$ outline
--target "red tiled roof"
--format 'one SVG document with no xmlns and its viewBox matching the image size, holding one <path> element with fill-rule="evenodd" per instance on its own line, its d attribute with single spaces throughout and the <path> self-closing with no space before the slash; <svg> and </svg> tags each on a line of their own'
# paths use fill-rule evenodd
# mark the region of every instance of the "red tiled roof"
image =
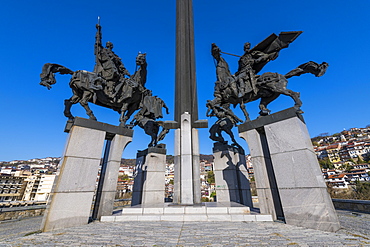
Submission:
<svg viewBox="0 0 370 247">
<path fill-rule="evenodd" d="M 328 177 L 329 179 L 336 178 L 342 178 L 346 175 L 344 174 L 332 174 L 334 175 L 329 175 Z"/>
</svg>

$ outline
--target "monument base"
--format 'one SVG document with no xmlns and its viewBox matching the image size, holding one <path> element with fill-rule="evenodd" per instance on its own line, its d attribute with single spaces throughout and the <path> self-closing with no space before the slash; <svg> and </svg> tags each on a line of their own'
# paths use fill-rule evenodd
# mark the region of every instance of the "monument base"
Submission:
<svg viewBox="0 0 370 247">
<path fill-rule="evenodd" d="M 111 215 L 113 210 L 114 195 L 112 195 L 112 184 L 114 184 L 114 192 L 116 188 L 118 173 L 117 163 L 119 162 L 122 155 L 123 149 L 132 138 L 133 131 L 119 127 L 81 118 L 75 118 L 73 122 L 68 122 L 66 130 L 69 134 L 67 140 L 64 153 L 57 174 L 44 216 L 41 228 L 42 232 L 87 224 L 89 220 L 96 187 L 96 180 L 98 175 L 104 143 L 106 139 L 112 141 L 107 165 L 113 167 L 117 172 L 114 177 L 112 169 L 108 168 L 107 176 L 105 176 L 105 185 L 101 192 L 103 200 L 98 206 L 103 210 L 99 215 L 106 214 Z"/>
<path fill-rule="evenodd" d="M 164 144 L 159 144 L 162 148 L 155 147 L 151 147 L 143 151 L 139 151 L 137 155 L 136 166 L 136 171 L 137 173 L 134 182 L 133 192 L 132 199 L 132 206 L 138 205 L 140 204 L 144 206 L 152 204 L 164 203 L 165 193 L 165 180 L 166 158 L 166 150 Z"/>
<path fill-rule="evenodd" d="M 247 206 L 252 207 L 252 199 L 248 177 L 244 150 L 229 145 L 216 142 L 213 147 L 214 165 L 214 170 L 216 189 L 217 202 L 223 203 L 226 202 L 236 202 Z"/>
<path fill-rule="evenodd" d="M 158 205 L 139 206 L 128 208 L 123 208 L 122 211 L 110 216 L 103 216 L 101 219 L 102 222 L 135 221 L 182 221 L 186 222 L 195 221 L 220 221 L 229 222 L 252 221 L 271 221 L 273 220 L 271 215 L 264 215 L 254 211 L 251 212 L 250 208 L 240 204 L 231 202 L 232 203 L 228 203 L 207 202 L 202 204 L 202 206 L 182 206 L 184 205 L 173 206 L 169 203 Z"/>
<path fill-rule="evenodd" d="M 291 108 L 241 125 L 240 124 L 239 129 L 240 136 L 247 141 L 251 153 L 254 170 L 257 192 L 259 200 L 261 213 L 272 214 L 274 219 L 282 219 L 288 224 L 326 231 L 337 231 L 340 227 L 339 222 L 318 163 L 317 157 L 313 150 L 311 140 L 308 131 L 301 115 L 297 114 L 295 108 Z"/>
</svg>

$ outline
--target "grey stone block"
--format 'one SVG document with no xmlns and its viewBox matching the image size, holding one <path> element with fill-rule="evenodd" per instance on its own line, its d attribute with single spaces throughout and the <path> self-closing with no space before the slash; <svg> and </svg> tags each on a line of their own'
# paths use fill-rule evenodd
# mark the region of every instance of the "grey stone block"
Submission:
<svg viewBox="0 0 370 247">
<path fill-rule="evenodd" d="M 100 159 L 102 156 L 102 151 L 105 137 L 105 133 L 106 132 L 77 126 L 73 126 L 68 137 L 63 157 L 76 157 L 92 159 Z M 103 143 L 100 141 L 103 140 Z"/>
<path fill-rule="evenodd" d="M 189 215 L 185 214 L 184 217 L 184 221 L 208 221 L 208 219 L 207 215 Z"/>
<path fill-rule="evenodd" d="M 72 227 L 87 224 L 89 219 L 91 206 L 94 192 L 72 192 L 68 193 L 56 193 L 52 195 L 51 203 L 45 213 L 43 221 L 42 232 L 50 231 L 58 229 Z"/>
<path fill-rule="evenodd" d="M 237 149 L 228 145 L 222 145 L 218 143 L 212 150 L 218 151 L 214 153 L 214 170 L 216 187 L 217 201 L 222 203 L 225 202 L 235 202 L 250 206 L 252 206 L 252 202 L 249 182 L 248 177 L 248 173 L 245 166 L 245 159 L 244 154 L 240 154 Z"/>
<path fill-rule="evenodd" d="M 334 231 L 339 229 L 339 223 L 329 196 L 326 190 L 326 186 L 319 167 L 310 139 L 307 129 L 303 121 L 299 117 L 293 117 L 280 119 L 271 117 L 272 121 L 264 127 L 264 130 L 249 129 L 249 130 L 240 134 L 248 143 L 251 153 L 255 176 L 257 192 L 259 198 L 260 210 L 262 214 L 271 214 L 274 219 L 281 214 L 280 210 L 282 210 L 286 223 L 289 224 L 327 231 Z M 264 216 L 257 216 L 260 218 Z"/>
<path fill-rule="evenodd" d="M 273 221 L 273 219 L 271 215 L 255 215 L 256 219 L 256 221 Z"/>
<path fill-rule="evenodd" d="M 206 215 L 206 208 L 204 207 L 185 207 L 185 214 L 188 215 L 197 214 L 202 215 Z"/>
<path fill-rule="evenodd" d="M 228 208 L 226 207 L 208 207 L 206 208 L 207 212 L 208 215 L 213 214 L 228 214 Z"/>
<path fill-rule="evenodd" d="M 59 171 L 59 175 L 57 178 L 57 182 L 54 188 L 53 187 L 54 192 L 84 191 L 95 191 L 96 181 L 100 163 L 100 159 L 91 159 L 87 158 L 75 157 L 64 156 Z M 99 146 L 102 148 L 102 145 Z"/>
<path fill-rule="evenodd" d="M 319 187 L 326 188 L 326 184 L 320 171 L 318 162 L 316 156 L 310 152 L 306 150 L 298 150 L 287 153 L 282 153 L 271 155 L 271 158 L 274 165 L 274 169 L 276 178 L 279 188 L 304 187 L 312 187 L 314 188 Z"/>
<path fill-rule="evenodd" d="M 223 214 L 218 215 L 212 214 L 213 215 L 208 215 L 208 221 L 231 221 L 231 215 Z"/>
<path fill-rule="evenodd" d="M 100 219 L 101 222 L 115 222 L 116 218 L 116 216 L 102 216 Z"/>
<path fill-rule="evenodd" d="M 163 215 L 159 216 L 161 217 L 161 221 L 184 221 L 184 215 L 178 214 L 180 215 Z"/>
<path fill-rule="evenodd" d="M 143 212 L 143 208 L 123 208 L 122 211 L 122 215 L 135 214 L 142 214 Z"/>
<path fill-rule="evenodd" d="M 185 208 L 183 207 L 165 207 L 164 210 L 164 214 L 185 214 Z"/>
<path fill-rule="evenodd" d="M 62 160 L 62 164 L 58 172 L 59 174 L 53 187 L 49 203 L 45 212 L 41 228 L 44 231 L 51 231 L 51 230 L 87 224 L 89 219 L 99 166 L 105 138 L 105 132 L 97 130 L 84 128 L 79 126 L 73 126 L 68 136 L 66 146 Z"/>
</svg>

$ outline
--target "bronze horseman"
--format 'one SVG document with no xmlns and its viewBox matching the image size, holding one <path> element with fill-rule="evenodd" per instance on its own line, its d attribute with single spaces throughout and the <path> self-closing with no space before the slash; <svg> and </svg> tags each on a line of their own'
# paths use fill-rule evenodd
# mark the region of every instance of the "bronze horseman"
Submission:
<svg viewBox="0 0 370 247">
<path fill-rule="evenodd" d="M 147 72 L 146 54 L 139 53 L 136 58 L 137 69 L 133 75 L 130 74 L 123 64 L 120 58 L 112 51 L 113 44 L 108 41 L 105 49 L 102 45 L 101 38 L 101 27 L 98 23 L 96 26 L 97 29 L 95 47 L 96 64 L 93 72 L 81 70 L 73 71 L 61 65 L 48 63 L 45 64 L 42 69 L 40 85 L 46 86 L 49 90 L 56 82 L 54 73 L 67 74 L 73 75 L 69 84 L 74 95 L 69 99 L 65 100 L 65 106 L 64 115 L 72 121 L 74 118 L 70 110 L 73 104 L 79 103 L 85 108 L 86 112 L 90 119 L 97 120 L 89 107 L 88 102 L 115 110 L 120 114 L 120 126 L 126 126 L 126 122 L 135 111 L 138 110 L 142 99 L 144 98 L 148 91 L 145 87 Z M 130 76 L 128 79 L 126 76 Z"/>
<path fill-rule="evenodd" d="M 147 65 L 145 53 L 139 53 L 136 58 L 136 71 L 132 76 L 122 62 L 120 57 L 113 52 L 113 45 L 109 40 L 104 48 L 102 44 L 102 33 L 100 24 L 97 23 L 94 50 L 96 64 L 93 72 L 81 70 L 73 71 L 59 64 L 46 63 L 42 69 L 40 85 L 46 86 L 49 90 L 56 82 L 54 73 L 67 74 L 72 75 L 69 85 L 74 93 L 70 99 L 65 100 L 65 106 L 64 115 L 68 117 L 69 121 L 73 121 L 74 117 L 71 112 L 71 106 L 79 102 L 85 109 L 87 114 L 92 121 L 97 119 L 89 107 L 88 102 L 115 110 L 120 114 L 120 126 L 131 128 L 135 125 L 138 125 L 143 128 L 146 134 L 150 135 L 152 139 L 149 146 L 156 146 L 158 141 L 163 139 L 166 134 L 169 130 L 162 127 L 162 131 L 158 137 L 159 126 L 163 126 L 162 122 L 156 120 L 163 117 L 161 108 L 164 107 L 168 115 L 168 109 L 164 102 L 159 98 L 151 95 L 151 91 L 145 88 L 147 76 Z M 125 124 L 135 111 L 141 109 L 129 126 Z"/>
<path fill-rule="evenodd" d="M 221 56 L 222 51 L 216 44 L 212 44 L 211 53 L 217 63 L 216 68 L 217 81 L 215 83 L 214 99 L 209 104 L 220 106 L 226 103 L 232 104 L 235 106 L 239 103 L 245 117 L 245 121 L 251 121 L 245 107 L 245 103 L 251 102 L 256 100 L 261 99 L 259 106 L 261 116 L 268 115 L 270 111 L 267 109 L 267 105 L 274 100 L 281 94 L 289 96 L 294 100 L 297 112 L 301 112 L 300 108 L 302 104 L 300 100 L 299 93 L 290 90 L 286 88 L 287 83 L 289 78 L 293 76 L 298 76 L 305 73 L 311 73 L 317 76 L 322 76 L 325 72 L 328 66 L 326 62 L 319 64 L 311 61 L 301 65 L 297 68 L 284 75 L 276 73 L 267 72 L 261 75 L 256 74 L 270 61 L 275 60 L 278 56 L 281 49 L 285 48 L 299 36 L 302 32 L 283 32 L 278 36 L 273 34 L 260 43 L 252 49 L 250 49 L 250 43 L 245 43 L 244 48 L 244 55 L 240 57 L 238 70 L 234 75 L 230 72 L 228 64 Z"/>
<path fill-rule="evenodd" d="M 211 47 L 211 53 L 216 62 L 216 74 L 217 80 L 215 84 L 213 100 L 208 100 L 206 105 L 208 109 L 206 115 L 211 117 L 215 115 L 218 119 L 214 125 L 210 128 L 210 138 L 215 141 L 226 143 L 221 134 L 222 131 L 226 132 L 232 139 L 233 145 L 238 146 L 230 129 L 239 122 L 242 122 L 232 111 L 229 107 L 231 103 L 235 107 L 238 103 L 245 117 L 245 121 L 250 121 L 249 115 L 244 104 L 250 102 L 260 99 L 259 107 L 261 116 L 269 115 L 270 111 L 266 106 L 281 94 L 289 96 L 294 100 L 297 113 L 302 113 L 300 108 L 302 104 L 299 93 L 286 88 L 289 78 L 307 73 L 311 73 L 318 77 L 323 75 L 326 71 L 328 64 L 324 62 L 320 64 L 312 61 L 303 64 L 284 75 L 277 73 L 266 72 L 261 75 L 257 75 L 267 63 L 277 58 L 281 50 L 289 46 L 302 32 L 297 31 L 295 32 L 281 32 L 278 37 L 274 33 L 250 50 L 250 42 L 244 43 L 244 53 L 240 58 L 238 62 L 238 69 L 235 74 L 231 74 L 228 64 L 221 54 L 222 53 L 233 55 L 222 51 L 214 42 Z"/>
</svg>

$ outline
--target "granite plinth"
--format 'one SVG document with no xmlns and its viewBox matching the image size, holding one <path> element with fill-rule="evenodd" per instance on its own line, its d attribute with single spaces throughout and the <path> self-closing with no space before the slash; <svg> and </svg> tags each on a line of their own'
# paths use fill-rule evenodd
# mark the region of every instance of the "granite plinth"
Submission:
<svg viewBox="0 0 370 247">
<path fill-rule="evenodd" d="M 76 226 L 88 223 L 93 199 L 98 171 L 101 159 L 103 146 L 106 134 L 104 131 L 86 128 L 78 126 L 73 126 L 70 131 L 67 141 L 64 153 L 58 173 L 48 204 L 41 227 L 42 231 L 50 231 L 56 229 Z"/>
<path fill-rule="evenodd" d="M 87 119 L 77 117 L 72 121 L 67 122 L 66 130 L 69 134 L 67 140 L 64 152 L 57 175 L 43 220 L 41 227 L 42 231 L 50 231 L 56 229 L 82 225 L 88 223 L 90 216 L 94 194 L 96 198 L 93 217 L 99 218 L 102 215 L 111 215 L 116 191 L 118 172 L 119 167 L 123 150 L 132 139 L 133 130 L 107 124 Z M 100 176 L 99 186 L 96 192 L 96 181 L 102 156 L 105 139 L 110 144 L 110 148 L 105 150 L 107 155 L 106 167 Z"/>
<path fill-rule="evenodd" d="M 236 202 L 248 206 L 252 207 L 252 200 L 249 182 L 248 177 L 248 173 L 246 167 L 246 162 L 245 158 L 244 151 L 236 148 L 229 145 L 225 144 L 216 143 L 213 148 L 214 156 L 214 168 L 215 180 L 216 188 L 217 202 Z"/>
<path fill-rule="evenodd" d="M 116 194 L 117 188 L 117 183 L 119 170 L 121 162 L 122 154 L 125 148 L 132 140 L 132 136 L 125 136 L 116 134 L 112 140 L 107 140 L 110 141 L 107 160 L 106 167 L 102 168 L 101 171 L 100 179 L 96 197 L 96 201 L 94 210 L 94 214 L 96 211 L 96 215 L 92 214 L 94 218 L 100 219 L 101 216 L 106 215 L 111 215 L 113 211 L 114 202 Z"/>
<path fill-rule="evenodd" d="M 93 120 L 83 118 L 79 117 L 75 117 L 72 121 L 68 120 L 64 131 L 68 133 L 69 133 L 73 126 L 78 126 L 102 131 L 106 132 L 106 139 L 113 139 L 113 138 L 116 134 L 122 136 L 133 137 L 133 130 L 124 127 L 112 125 L 105 123 Z"/>
<path fill-rule="evenodd" d="M 245 126 L 239 129 L 240 136 L 246 140 L 250 149 L 254 166 L 255 177 L 258 196 L 260 200 L 260 205 L 261 213 L 272 213 L 274 218 L 282 218 L 288 224 L 326 231 L 337 231 L 340 227 L 339 222 L 329 195 L 315 154 L 310 139 L 306 126 L 302 118 L 295 113 L 291 108 L 271 116 L 267 119 L 261 118 L 250 123 L 248 128 Z"/>
<path fill-rule="evenodd" d="M 150 204 L 164 203 L 165 191 L 165 172 L 166 148 L 149 148 L 149 149 L 138 152 L 137 157 L 136 164 L 137 174 L 134 180 L 133 194 L 132 201 L 132 206 L 138 205 L 140 204 L 144 206 Z"/>
</svg>

